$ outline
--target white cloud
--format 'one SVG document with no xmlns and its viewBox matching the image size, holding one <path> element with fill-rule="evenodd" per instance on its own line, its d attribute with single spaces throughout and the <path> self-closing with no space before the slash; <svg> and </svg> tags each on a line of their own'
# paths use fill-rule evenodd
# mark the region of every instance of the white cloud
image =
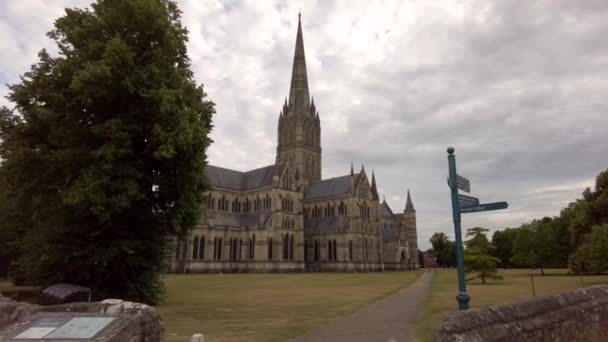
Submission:
<svg viewBox="0 0 608 342">
<path fill-rule="evenodd" d="M 445 180 L 447 172 L 446 147 L 455 145 L 459 172 L 471 179 L 474 194 L 483 201 L 508 200 L 509 210 L 462 216 L 464 228 L 479 225 L 494 229 L 513 226 L 537 217 L 557 215 L 560 209 L 592 183 L 596 174 L 607 167 L 604 156 L 608 154 L 606 142 L 608 78 L 608 45 L 603 43 L 608 33 L 608 2 L 541 1 L 536 3 L 499 1 L 314 1 L 308 2 L 250 1 L 179 1 L 185 25 L 190 29 L 188 49 L 195 75 L 217 107 L 212 137 L 215 141 L 209 151 L 211 163 L 237 169 L 250 169 L 274 162 L 276 142 L 276 121 L 289 86 L 298 13 L 301 9 L 310 89 L 321 116 L 324 178 L 348 173 L 352 160 L 357 168 L 364 162 L 367 170 L 375 169 L 380 190 L 397 212 L 404 207 L 406 187 L 411 189 L 418 216 L 420 246 L 425 249 L 433 231 L 452 232 L 449 192 Z M 38 50 L 54 47 L 45 34 L 66 6 L 86 7 L 88 0 L 25 1 L 13 0 L 0 2 L 0 83 L 12 83 L 35 62 Z M 6 87 L 0 87 L 0 95 L 7 95 Z"/>
</svg>

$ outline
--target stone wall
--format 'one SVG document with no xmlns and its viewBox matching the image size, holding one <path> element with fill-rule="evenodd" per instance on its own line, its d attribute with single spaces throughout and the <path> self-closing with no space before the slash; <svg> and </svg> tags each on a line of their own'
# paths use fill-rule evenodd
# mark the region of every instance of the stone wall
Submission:
<svg viewBox="0 0 608 342">
<path fill-rule="evenodd" d="M 516 341 L 520 342 L 533 341 L 589 341 L 593 342 L 608 341 L 608 285 L 603 285 L 579 289 L 568 292 L 511 304 L 501 305 L 455 313 L 446 320 L 434 333 L 433 341 L 482 341 L 486 342 L 495 341 Z"/>
</svg>

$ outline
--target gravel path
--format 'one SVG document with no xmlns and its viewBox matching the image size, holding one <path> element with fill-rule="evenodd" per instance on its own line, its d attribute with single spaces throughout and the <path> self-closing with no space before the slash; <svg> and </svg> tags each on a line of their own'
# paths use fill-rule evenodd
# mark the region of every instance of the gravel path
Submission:
<svg viewBox="0 0 608 342">
<path fill-rule="evenodd" d="M 336 320 L 323 327 L 311 331 L 304 335 L 291 340 L 295 342 L 360 342 L 405 342 L 410 340 L 412 330 L 411 326 L 425 301 L 432 276 L 430 270 L 425 270 L 423 274 L 412 284 L 396 293 L 369 305 L 349 315 Z"/>
</svg>

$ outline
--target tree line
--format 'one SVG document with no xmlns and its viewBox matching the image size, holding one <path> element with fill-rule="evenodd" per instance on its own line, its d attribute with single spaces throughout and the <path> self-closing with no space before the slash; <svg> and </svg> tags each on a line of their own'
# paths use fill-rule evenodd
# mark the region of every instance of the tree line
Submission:
<svg viewBox="0 0 608 342">
<path fill-rule="evenodd" d="M 481 261 L 505 268 L 512 267 L 524 267 L 539 268 L 544 275 L 544 268 L 553 267 L 568 268 L 577 273 L 600 273 L 608 271 L 608 169 L 596 176 L 594 189 L 586 188 L 580 197 L 561 210 L 559 216 L 536 219 L 514 228 L 507 228 L 495 231 L 490 242 L 486 237 L 487 229 L 478 227 L 469 229 L 466 236 L 470 239 L 465 242 L 465 264 L 469 255 L 469 264 Z M 435 233 L 431 238 L 432 252 L 438 265 L 451 267 L 456 265 L 455 252 L 455 242 L 450 240 L 445 233 Z"/>
</svg>

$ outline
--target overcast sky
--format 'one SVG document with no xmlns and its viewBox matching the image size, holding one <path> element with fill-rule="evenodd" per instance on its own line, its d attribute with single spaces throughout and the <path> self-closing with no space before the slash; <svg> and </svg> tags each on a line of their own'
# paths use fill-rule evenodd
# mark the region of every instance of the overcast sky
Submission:
<svg viewBox="0 0 608 342">
<path fill-rule="evenodd" d="M 301 9 L 310 90 L 321 117 L 324 179 L 349 173 L 351 160 L 359 170 L 363 163 L 369 175 L 374 168 L 380 192 L 396 212 L 404 209 L 406 189 L 410 189 L 417 213 L 419 246 L 426 250 L 431 233 L 441 230 L 453 237 L 449 189 L 446 183 L 447 171 L 446 147 L 455 146 L 459 173 L 471 180 L 472 194 L 484 202 L 508 200 L 509 210 L 463 215 L 463 229 L 479 225 L 495 230 L 520 224 L 535 218 L 558 215 L 561 208 L 578 196 L 608 164 L 608 1 L 454 1 L 228 1 L 180 0 L 184 23 L 190 31 L 188 48 L 195 77 L 216 104 L 217 114 L 214 118 L 213 144 L 209 150 L 209 163 L 244 171 L 274 163 L 278 115 L 289 89 L 298 13 Z M 0 4 L 0 95 L 7 95 L 6 83 L 15 83 L 36 59 L 37 52 L 44 47 L 53 51 L 53 43 L 44 35 L 67 7 L 87 7 L 89 0 L 2 0 Z M 0 104 L 11 105 L 2 97 Z"/>
</svg>

